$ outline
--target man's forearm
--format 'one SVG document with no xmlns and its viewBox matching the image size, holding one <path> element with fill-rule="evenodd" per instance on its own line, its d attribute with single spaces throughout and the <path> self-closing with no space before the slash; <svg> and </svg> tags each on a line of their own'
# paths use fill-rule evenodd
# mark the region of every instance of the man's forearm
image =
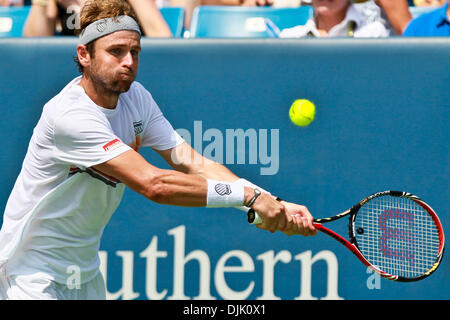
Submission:
<svg viewBox="0 0 450 320">
<path fill-rule="evenodd" d="M 178 171 L 189 174 L 198 175 L 206 179 L 210 179 L 233 182 L 239 179 L 236 175 L 223 165 L 204 157 L 200 154 L 187 143 L 183 143 L 172 149 L 161 151 L 157 151 L 167 162 L 171 167 Z"/>
<path fill-rule="evenodd" d="M 395 31 L 397 35 L 402 35 L 405 29 L 412 18 L 409 8 L 407 0 L 375 0 L 378 6 L 380 6 L 386 14 L 388 19 Z"/>
<path fill-rule="evenodd" d="M 172 34 L 166 22 L 162 16 L 154 1 L 155 0 L 127 0 L 133 8 L 137 15 L 145 35 L 151 37 L 172 37 Z"/>
<path fill-rule="evenodd" d="M 104 163 L 97 165 L 93 168 L 103 174 L 114 177 L 136 192 L 153 201 L 162 204 L 174 205 L 192 207 L 211 206 L 231 207 L 242 205 L 250 200 L 253 189 L 249 188 L 245 192 L 245 187 L 239 184 L 230 181 L 216 180 L 203 177 L 198 174 L 192 174 L 181 172 L 175 170 L 161 169 L 154 166 L 147 162 L 143 157 L 133 150 L 130 150 Z M 217 192 L 221 197 L 214 199 L 212 198 L 217 195 L 214 191 L 214 186 L 221 182 L 229 188 L 224 194 Z"/>
<path fill-rule="evenodd" d="M 48 7 L 43 0 L 40 4 L 34 4 L 32 5 L 26 22 L 24 28 L 23 35 L 27 37 L 34 37 L 53 36 L 55 33 L 55 20 L 48 17 L 47 12 Z"/>
</svg>

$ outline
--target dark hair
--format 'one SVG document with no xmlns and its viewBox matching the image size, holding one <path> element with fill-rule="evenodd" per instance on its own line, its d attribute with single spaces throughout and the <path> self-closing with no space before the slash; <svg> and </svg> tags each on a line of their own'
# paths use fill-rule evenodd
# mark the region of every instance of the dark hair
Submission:
<svg viewBox="0 0 450 320">
<path fill-rule="evenodd" d="M 87 0 L 83 6 L 79 15 L 80 23 L 80 29 L 75 30 L 75 34 L 78 36 L 87 26 L 96 21 L 102 19 L 107 18 L 111 18 L 120 16 L 125 15 L 132 17 L 139 25 L 138 19 L 134 11 L 127 1 L 123 0 L 104 0 L 100 1 L 92 0 Z M 95 52 L 94 47 L 95 40 L 86 45 L 88 51 L 91 57 L 93 57 Z M 73 61 L 77 64 L 78 72 L 83 73 L 84 69 L 79 60 L 77 56 L 75 56 Z"/>
</svg>

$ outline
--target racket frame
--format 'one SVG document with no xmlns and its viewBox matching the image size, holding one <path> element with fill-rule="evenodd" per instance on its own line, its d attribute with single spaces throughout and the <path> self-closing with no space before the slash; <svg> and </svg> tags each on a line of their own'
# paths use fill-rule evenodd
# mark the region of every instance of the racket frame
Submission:
<svg viewBox="0 0 450 320">
<path fill-rule="evenodd" d="M 362 263 L 381 276 L 390 280 L 402 282 L 409 282 L 421 280 L 427 277 L 437 269 L 443 257 L 445 240 L 442 225 L 437 215 L 431 207 L 420 198 L 410 193 L 400 191 L 396 191 L 386 190 L 388 191 L 379 192 L 371 195 L 355 205 L 350 209 L 332 217 L 318 219 L 314 219 L 313 223 L 316 229 L 330 236 L 338 241 L 351 251 Z M 418 204 L 428 212 L 436 225 L 439 235 L 439 248 L 435 263 L 433 264 L 431 268 L 418 277 L 410 278 L 390 274 L 378 268 L 370 263 L 361 252 L 358 246 L 355 235 L 355 222 L 358 211 L 363 205 L 374 198 L 388 195 L 398 197 L 406 197 Z M 331 230 L 323 226 L 323 223 L 327 223 L 344 217 L 349 216 L 348 230 L 349 240 L 348 240 Z"/>
</svg>

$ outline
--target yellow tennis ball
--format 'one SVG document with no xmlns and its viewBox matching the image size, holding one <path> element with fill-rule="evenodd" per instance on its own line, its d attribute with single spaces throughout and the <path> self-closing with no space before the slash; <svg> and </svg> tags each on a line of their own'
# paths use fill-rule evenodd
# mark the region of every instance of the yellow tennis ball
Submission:
<svg viewBox="0 0 450 320">
<path fill-rule="evenodd" d="M 304 99 L 296 99 L 293 103 L 290 108 L 289 112 L 289 116 L 291 120 L 295 125 L 300 126 L 307 126 L 314 120 L 316 111 L 315 106 L 311 101 Z"/>
</svg>

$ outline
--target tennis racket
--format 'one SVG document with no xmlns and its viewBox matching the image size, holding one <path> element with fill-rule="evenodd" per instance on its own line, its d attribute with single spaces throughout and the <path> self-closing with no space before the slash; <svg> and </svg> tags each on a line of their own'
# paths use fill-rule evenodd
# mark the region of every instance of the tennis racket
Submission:
<svg viewBox="0 0 450 320">
<path fill-rule="evenodd" d="M 407 192 L 395 191 L 384 191 L 369 196 L 348 210 L 332 217 L 313 220 L 315 228 L 337 240 L 346 247 L 364 264 L 383 277 L 392 280 L 406 282 L 422 280 L 434 272 L 439 266 L 443 256 L 445 239 L 443 229 L 440 221 L 434 210 L 420 198 Z M 349 236 L 348 240 L 324 226 L 323 224 L 340 219 L 349 216 L 349 222 L 348 226 Z M 249 223 L 257 224 L 263 222 L 254 210 L 249 210 L 248 215 Z"/>
</svg>

